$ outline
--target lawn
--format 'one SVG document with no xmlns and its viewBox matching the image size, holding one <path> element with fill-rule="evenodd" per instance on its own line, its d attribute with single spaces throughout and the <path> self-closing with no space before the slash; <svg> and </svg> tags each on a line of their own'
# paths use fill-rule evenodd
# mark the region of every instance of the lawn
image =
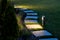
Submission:
<svg viewBox="0 0 60 40">
<path fill-rule="evenodd" d="M 52 34 L 60 39 L 60 7 L 59 3 L 60 5 L 60 0 L 16 0 L 18 1 L 14 0 L 16 6 L 17 5 L 18 5 L 22 8 L 28 8 L 36 11 L 37 13 L 38 11 L 39 17 L 39 22 L 41 25 L 41 16 L 44 15 L 46 16 L 46 26 L 43 28 L 45 29 L 52 33 Z"/>
</svg>

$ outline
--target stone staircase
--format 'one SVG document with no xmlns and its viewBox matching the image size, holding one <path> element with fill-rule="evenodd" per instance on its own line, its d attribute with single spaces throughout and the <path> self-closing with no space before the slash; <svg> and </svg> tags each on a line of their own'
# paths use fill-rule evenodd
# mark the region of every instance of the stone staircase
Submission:
<svg viewBox="0 0 60 40">
<path fill-rule="evenodd" d="M 26 26 L 30 31 L 31 29 L 31 33 L 35 36 L 35 40 L 59 40 L 57 38 L 52 35 L 54 34 L 52 34 L 46 30 L 44 30 L 42 26 L 38 23 L 38 13 L 34 12 L 33 10 L 27 9 L 19 9 L 28 15 L 26 16 L 24 22 Z M 36 29 L 36 30 L 34 30 L 32 29 Z M 37 29 L 41 29 L 39 30 L 37 30 Z"/>
</svg>

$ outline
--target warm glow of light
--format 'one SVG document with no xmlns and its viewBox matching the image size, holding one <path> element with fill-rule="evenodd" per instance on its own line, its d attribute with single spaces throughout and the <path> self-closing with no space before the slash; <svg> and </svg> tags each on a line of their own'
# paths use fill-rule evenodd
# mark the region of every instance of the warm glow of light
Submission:
<svg viewBox="0 0 60 40">
<path fill-rule="evenodd" d="M 43 29 L 43 27 L 39 24 L 29 24 L 25 26 L 29 29 Z"/>
<path fill-rule="evenodd" d="M 14 5 L 14 8 L 23 8 L 27 9 L 25 8 L 32 9 L 44 8 L 43 6 L 39 6 L 33 5 Z"/>
<path fill-rule="evenodd" d="M 22 5 L 18 6 L 13 6 L 16 8 L 32 8 L 32 6 L 25 5 Z"/>
</svg>

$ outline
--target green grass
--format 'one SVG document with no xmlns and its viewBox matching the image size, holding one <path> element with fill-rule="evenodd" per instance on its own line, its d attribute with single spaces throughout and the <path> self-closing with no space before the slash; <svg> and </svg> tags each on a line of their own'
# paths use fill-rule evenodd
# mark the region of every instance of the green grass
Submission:
<svg viewBox="0 0 60 40">
<path fill-rule="evenodd" d="M 52 33 L 52 34 L 60 39 L 60 0 L 19 0 L 21 1 L 18 0 L 13 2 L 15 2 L 15 5 L 19 5 L 22 6 L 20 5 L 24 6 L 23 5 L 27 6 L 31 6 L 32 8 L 30 9 L 36 10 L 34 11 L 38 12 L 39 16 L 39 22 L 41 25 L 41 16 L 44 15 L 46 16 L 46 26 L 43 28 L 45 29 Z"/>
</svg>

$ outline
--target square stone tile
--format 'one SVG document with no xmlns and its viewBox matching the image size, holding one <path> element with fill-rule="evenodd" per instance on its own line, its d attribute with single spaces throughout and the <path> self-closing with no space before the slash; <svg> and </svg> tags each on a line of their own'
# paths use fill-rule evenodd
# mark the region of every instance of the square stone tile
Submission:
<svg viewBox="0 0 60 40">
<path fill-rule="evenodd" d="M 38 23 L 38 21 L 36 20 L 24 20 L 25 23 Z"/>
<path fill-rule="evenodd" d="M 35 12 L 32 10 L 28 10 L 24 11 L 25 13 L 30 12 Z"/>
<path fill-rule="evenodd" d="M 38 31 L 31 31 L 33 35 L 35 35 L 36 37 L 40 36 L 38 37 L 43 36 L 49 36 L 53 35 L 46 30 L 40 30 Z"/>
<path fill-rule="evenodd" d="M 37 16 L 26 16 L 25 19 L 31 18 L 36 19 L 39 17 Z"/>
<path fill-rule="evenodd" d="M 37 15 L 37 13 L 25 13 L 28 15 Z"/>
<path fill-rule="evenodd" d="M 45 38 L 43 39 L 38 39 L 41 40 L 59 40 L 56 38 Z"/>
<path fill-rule="evenodd" d="M 29 29 L 43 29 L 43 27 L 41 25 L 37 24 L 33 24 L 29 25 L 27 25 L 25 26 Z"/>
</svg>

